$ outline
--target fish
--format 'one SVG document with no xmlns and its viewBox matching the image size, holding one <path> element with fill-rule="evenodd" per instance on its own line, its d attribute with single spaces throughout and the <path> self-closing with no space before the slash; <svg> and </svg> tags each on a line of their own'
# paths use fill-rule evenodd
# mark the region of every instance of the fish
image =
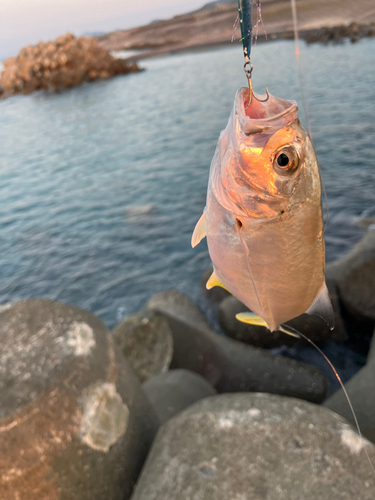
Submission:
<svg viewBox="0 0 375 500">
<path fill-rule="evenodd" d="M 323 318 L 332 329 L 334 325 L 334 313 L 325 280 L 325 251 L 320 172 L 313 144 L 299 120 L 297 103 L 267 94 L 268 100 L 251 99 L 250 89 L 242 88 L 237 92 L 232 110 L 226 128 L 221 132 L 213 159 L 211 163 L 205 209 L 194 230 L 191 243 L 194 248 L 205 236 L 214 271 L 206 285 L 208 289 L 221 285 L 236 297 L 252 311 L 241 313 L 236 316 L 240 321 L 267 327 L 271 331 L 281 330 L 295 337 L 299 334 L 285 327 L 284 323 L 303 313 L 316 314 Z"/>
</svg>

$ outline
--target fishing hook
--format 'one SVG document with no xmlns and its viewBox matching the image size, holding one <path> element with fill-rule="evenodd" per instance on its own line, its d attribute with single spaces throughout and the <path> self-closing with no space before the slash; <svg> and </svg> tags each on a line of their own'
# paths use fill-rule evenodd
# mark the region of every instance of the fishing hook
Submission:
<svg viewBox="0 0 375 500">
<path fill-rule="evenodd" d="M 249 100 L 247 105 L 245 108 L 246 111 L 250 105 L 252 98 L 256 99 L 259 102 L 265 102 L 269 100 L 270 95 L 266 86 L 265 90 L 266 92 L 266 97 L 265 99 L 261 99 L 254 93 L 252 83 L 252 79 L 251 81 L 253 68 L 249 58 L 246 58 L 245 63 L 243 68 L 246 75 L 248 81 L 249 95 Z"/>
</svg>

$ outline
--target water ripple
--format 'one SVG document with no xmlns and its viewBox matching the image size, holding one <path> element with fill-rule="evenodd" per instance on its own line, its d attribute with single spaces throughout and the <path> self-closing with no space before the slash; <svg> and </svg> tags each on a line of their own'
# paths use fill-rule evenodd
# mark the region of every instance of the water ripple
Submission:
<svg viewBox="0 0 375 500">
<path fill-rule="evenodd" d="M 208 307 L 200 294 L 200 278 L 209 263 L 205 241 L 195 250 L 190 249 L 190 235 L 204 207 L 209 166 L 219 134 L 226 124 L 237 88 L 244 84 L 241 51 L 236 46 L 212 52 L 180 55 L 145 61 L 146 72 L 94 83 L 57 94 L 39 94 L 15 97 L 0 103 L 0 135 L 2 139 L 0 206 L 0 302 L 39 296 L 69 302 L 91 310 L 112 327 L 124 316 L 140 308 L 153 293 L 174 287 L 187 293 L 204 307 Z M 375 178 L 373 147 L 375 127 L 373 121 L 375 106 L 373 76 L 364 73 L 363 68 L 370 68 L 375 40 L 364 40 L 355 45 L 303 46 L 302 62 L 311 126 L 330 206 L 330 221 L 326 235 L 328 261 L 343 254 L 364 234 L 357 221 L 363 214 L 374 213 L 373 189 Z M 293 44 L 287 41 L 260 45 L 254 50 L 255 84 L 268 86 L 273 95 L 300 100 L 295 68 Z"/>
</svg>

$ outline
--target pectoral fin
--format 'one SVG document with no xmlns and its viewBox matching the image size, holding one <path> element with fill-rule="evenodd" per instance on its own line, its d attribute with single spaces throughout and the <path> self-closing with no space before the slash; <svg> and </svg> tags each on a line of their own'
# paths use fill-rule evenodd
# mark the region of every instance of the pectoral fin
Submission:
<svg viewBox="0 0 375 500">
<path fill-rule="evenodd" d="M 243 312 L 245 313 L 240 313 L 236 315 L 236 319 L 242 322 L 258 326 L 262 326 L 266 328 L 269 328 L 267 323 L 259 316 L 249 312 Z M 289 330 L 287 326 L 283 326 L 279 325 L 278 330 L 296 338 L 300 338 L 300 337 L 297 332 L 298 331 L 293 332 Z"/>
<path fill-rule="evenodd" d="M 322 318 L 327 324 L 331 330 L 334 328 L 335 322 L 334 312 L 327 287 L 325 282 L 324 282 L 313 302 L 309 309 L 305 313 L 317 315 Z"/>
<path fill-rule="evenodd" d="M 204 211 L 203 213 L 196 225 L 192 236 L 191 244 L 193 248 L 198 245 L 201 240 L 206 236 L 206 214 Z"/>
<path fill-rule="evenodd" d="M 206 289 L 209 290 L 214 287 L 217 286 L 221 287 L 228 291 L 224 284 L 223 284 L 218 276 L 217 276 L 214 271 L 206 283 Z"/>
</svg>

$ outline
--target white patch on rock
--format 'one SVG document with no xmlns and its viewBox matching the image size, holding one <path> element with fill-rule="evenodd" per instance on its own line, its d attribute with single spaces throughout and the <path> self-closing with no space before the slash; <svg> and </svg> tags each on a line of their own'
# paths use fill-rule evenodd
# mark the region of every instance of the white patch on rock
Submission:
<svg viewBox="0 0 375 500">
<path fill-rule="evenodd" d="M 253 409 L 248 410 L 248 412 L 247 412 L 250 417 L 256 417 L 260 416 L 261 413 L 259 409 L 255 408 L 251 408 Z"/>
<path fill-rule="evenodd" d="M 293 406 L 293 411 L 298 415 L 300 416 L 304 414 L 305 412 L 304 410 L 297 406 L 295 406 L 294 408 Z"/>
<path fill-rule="evenodd" d="M 71 324 L 69 329 L 66 334 L 67 336 L 67 345 L 73 348 L 75 356 L 85 356 L 89 355 L 96 344 L 93 331 L 91 327 L 87 323 L 75 321 Z"/>
<path fill-rule="evenodd" d="M 229 419 L 223 418 L 219 418 L 218 422 L 218 426 L 223 429 L 227 428 L 231 428 L 234 426 L 234 422 Z"/>
<path fill-rule="evenodd" d="M 116 390 L 115 384 L 111 383 L 102 383 L 95 385 L 89 389 L 86 395 L 83 399 L 83 411 L 80 429 L 80 434 L 82 442 L 93 449 L 104 452 L 108 452 L 110 447 L 117 442 L 119 438 L 125 434 L 128 424 L 130 412 L 126 404 L 124 404 L 121 397 Z"/>
<path fill-rule="evenodd" d="M 361 451 L 368 442 L 366 439 L 362 438 L 355 432 L 349 428 L 343 428 L 341 432 L 341 442 L 347 447 L 348 447 L 351 452 L 357 454 Z"/>
</svg>

